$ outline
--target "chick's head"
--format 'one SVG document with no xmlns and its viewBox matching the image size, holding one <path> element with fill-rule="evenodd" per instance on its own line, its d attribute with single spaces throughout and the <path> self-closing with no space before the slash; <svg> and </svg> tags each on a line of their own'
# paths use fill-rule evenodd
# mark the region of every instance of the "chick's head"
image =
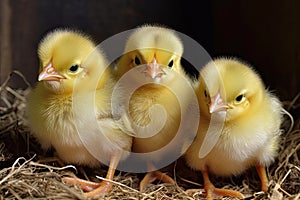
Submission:
<svg viewBox="0 0 300 200">
<path fill-rule="evenodd" d="M 155 26 L 150 26 L 146 25 L 139 28 L 130 36 L 126 44 L 125 53 L 122 57 L 119 63 L 119 71 L 118 69 L 119 76 L 134 68 L 138 66 L 144 66 L 142 73 L 147 77 L 161 81 L 165 78 L 168 70 L 173 70 L 179 73 L 183 72 L 180 61 L 183 53 L 183 46 L 180 40 L 176 34 L 171 30 L 166 28 Z"/>
<path fill-rule="evenodd" d="M 258 109 L 263 100 L 264 94 L 264 86 L 258 74 L 245 64 L 237 60 L 221 58 L 208 63 L 200 72 L 200 85 L 198 93 L 200 94 L 200 106 L 206 104 L 206 111 L 211 114 L 226 111 L 226 121 L 234 120 L 234 119 L 246 117 L 252 112 Z"/>
<path fill-rule="evenodd" d="M 38 50 L 38 54 L 40 62 L 40 72 L 38 80 L 40 81 L 44 81 L 46 87 L 51 91 L 57 93 L 65 93 L 63 94 L 72 93 L 76 78 L 82 77 L 85 75 L 91 74 L 93 70 L 91 67 L 83 66 L 88 57 L 92 55 L 90 54 L 95 51 L 95 46 L 93 42 L 85 35 L 81 33 L 75 31 L 67 30 L 56 30 L 51 32 L 43 39 L 39 45 Z M 94 63 L 88 63 L 91 65 L 97 67 L 101 63 L 95 59 Z M 100 54 L 98 54 L 99 60 L 101 60 Z"/>
</svg>

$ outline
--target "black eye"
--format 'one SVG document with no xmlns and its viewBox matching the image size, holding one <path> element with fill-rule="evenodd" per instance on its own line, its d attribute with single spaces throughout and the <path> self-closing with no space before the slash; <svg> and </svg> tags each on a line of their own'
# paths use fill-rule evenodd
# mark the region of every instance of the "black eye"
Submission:
<svg viewBox="0 0 300 200">
<path fill-rule="evenodd" d="M 174 60 L 171 60 L 168 65 L 169 67 L 173 67 L 174 62 L 172 61 Z"/>
<path fill-rule="evenodd" d="M 235 99 L 235 101 L 239 102 L 242 101 L 243 97 L 244 99 L 244 95 L 242 94 L 240 95 L 238 95 Z"/>
<path fill-rule="evenodd" d="M 140 65 L 141 63 L 138 57 L 136 56 L 134 60 L 134 62 L 136 65 Z"/>
<path fill-rule="evenodd" d="M 74 65 L 73 65 L 68 69 L 72 72 L 76 72 L 78 70 L 79 66 L 76 64 Z"/>
<path fill-rule="evenodd" d="M 207 99 L 208 96 L 206 89 L 205 91 L 204 89 L 204 94 Z"/>
</svg>

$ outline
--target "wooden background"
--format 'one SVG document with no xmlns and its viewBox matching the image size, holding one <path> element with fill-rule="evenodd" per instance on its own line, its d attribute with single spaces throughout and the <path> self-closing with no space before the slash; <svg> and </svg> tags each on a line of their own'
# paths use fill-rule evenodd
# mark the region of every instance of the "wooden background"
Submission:
<svg viewBox="0 0 300 200">
<path fill-rule="evenodd" d="M 106 1 L 92 0 L 69 0 L 65 1 L 57 0 L 0 0 L 0 83 L 4 80 L 13 69 L 20 70 L 33 85 L 37 81 L 38 63 L 36 52 L 38 43 L 44 34 L 57 27 L 73 27 L 84 31 L 100 42 L 113 35 L 146 23 L 156 23 L 163 24 L 188 35 L 197 41 L 214 57 L 222 55 L 237 56 L 251 63 L 261 74 L 266 84 L 271 90 L 275 90 L 282 100 L 292 99 L 300 90 L 300 1 L 295 0 L 285 1 L 261 1 L 257 0 L 247 1 L 234 0 L 230 1 L 208 0 L 199 2 L 186 0 L 113 0 Z M 16 80 L 15 87 L 20 87 Z"/>
</svg>

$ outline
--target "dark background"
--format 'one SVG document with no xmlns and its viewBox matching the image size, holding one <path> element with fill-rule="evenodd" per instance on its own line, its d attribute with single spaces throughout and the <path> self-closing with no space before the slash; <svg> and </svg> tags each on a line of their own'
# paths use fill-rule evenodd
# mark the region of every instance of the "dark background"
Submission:
<svg viewBox="0 0 300 200">
<path fill-rule="evenodd" d="M 277 94 L 283 100 L 291 100 L 300 90 L 300 81 L 299 77 L 300 63 L 300 1 L 263 1 L 255 0 L 249 1 L 227 0 L 198 1 L 178 0 L 111 0 L 107 1 L 91 0 L 69 0 L 65 1 L 55 0 L 50 1 L 46 0 L 0 0 L 0 25 L 0 83 L 4 80 L 13 69 L 20 70 L 33 85 L 36 81 L 38 70 L 38 61 L 36 51 L 38 43 L 45 33 L 57 27 L 71 27 L 79 29 L 91 35 L 96 41 L 100 42 L 113 35 L 146 23 L 155 23 L 162 24 L 190 36 L 202 45 L 212 57 L 224 56 L 236 56 L 252 64 L 261 75 L 266 85 Z"/>
</svg>

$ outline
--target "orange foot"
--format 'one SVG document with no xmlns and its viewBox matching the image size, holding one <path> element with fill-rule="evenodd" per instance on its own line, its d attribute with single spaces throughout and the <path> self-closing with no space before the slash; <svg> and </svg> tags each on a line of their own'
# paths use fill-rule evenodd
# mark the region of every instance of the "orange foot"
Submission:
<svg viewBox="0 0 300 200">
<path fill-rule="evenodd" d="M 204 188 L 206 192 L 206 196 L 207 200 L 212 200 L 214 196 L 214 195 L 221 196 L 227 196 L 236 197 L 240 199 L 243 199 L 244 197 L 241 193 L 233 190 L 222 189 L 216 188 L 215 187 L 211 182 L 209 178 L 208 171 L 206 170 L 202 170 L 202 173 L 204 181 Z"/>
<path fill-rule="evenodd" d="M 261 190 L 265 192 L 269 191 L 268 190 L 268 180 L 265 168 L 264 166 L 259 165 L 255 167 L 257 168 L 256 169 L 260 178 L 261 182 Z"/>
<path fill-rule="evenodd" d="M 214 196 L 228 196 L 235 197 L 241 199 L 245 198 L 244 197 L 241 193 L 233 190 L 224 189 L 216 188 L 212 185 L 211 185 L 205 188 L 206 194 L 206 196 L 207 200 L 210 200 L 214 199 Z"/>
<path fill-rule="evenodd" d="M 107 194 L 112 190 L 113 185 L 111 182 L 107 181 L 103 181 L 99 183 L 92 182 L 77 178 L 66 177 L 62 179 L 63 182 L 69 184 L 73 184 L 77 185 L 85 191 L 84 196 L 87 197 L 95 197 Z M 118 165 L 121 155 L 122 152 L 117 152 L 116 154 L 111 157 L 110 164 L 106 177 L 106 179 L 111 180 L 113 180 L 114 175 L 117 164 Z"/>
<path fill-rule="evenodd" d="M 164 173 L 163 173 L 159 171 L 151 171 L 153 172 L 148 172 L 140 183 L 139 189 L 141 190 L 139 191 L 144 191 L 147 186 L 148 185 L 156 180 L 159 180 L 165 183 L 174 184 L 175 184 L 175 181 L 169 176 Z"/>
<path fill-rule="evenodd" d="M 103 181 L 99 183 L 89 181 L 77 178 L 65 177 L 61 180 L 63 180 L 63 182 L 67 184 L 71 184 L 79 186 L 81 189 L 85 191 L 84 196 L 87 197 L 94 197 L 103 195 L 107 194 L 111 191 L 112 187 L 112 183 L 105 181 Z"/>
</svg>

